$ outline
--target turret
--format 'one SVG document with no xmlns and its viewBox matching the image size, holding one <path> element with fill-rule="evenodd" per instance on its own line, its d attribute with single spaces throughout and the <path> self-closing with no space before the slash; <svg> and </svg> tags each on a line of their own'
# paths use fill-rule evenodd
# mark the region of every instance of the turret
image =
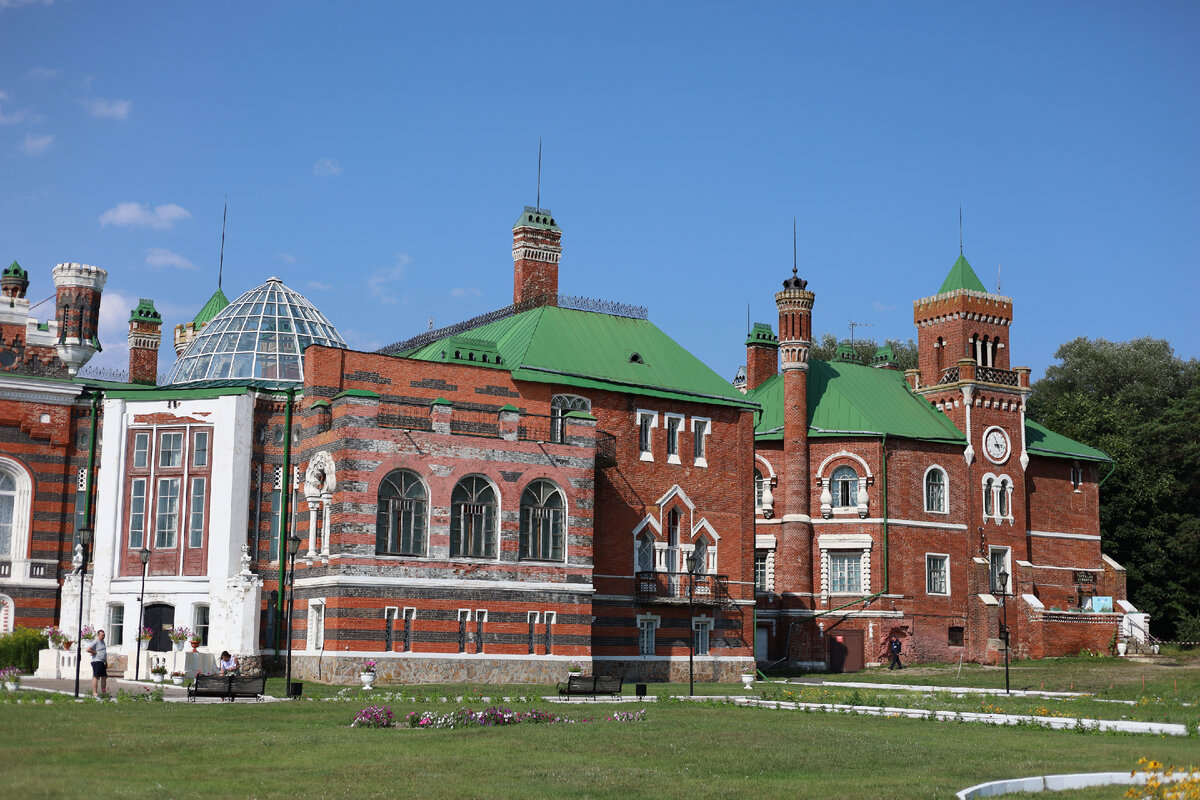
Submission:
<svg viewBox="0 0 1200 800">
<path fill-rule="evenodd" d="M 51 271 L 56 288 L 57 354 L 70 375 L 75 375 L 100 347 L 98 337 L 98 320 L 101 296 L 107 277 L 107 272 L 101 268 L 77 263 L 60 263 Z"/>
<path fill-rule="evenodd" d="M 152 299 L 141 298 L 139 304 L 133 311 L 129 320 L 128 342 L 129 346 L 129 383 L 154 385 L 157 383 L 157 369 L 162 325 L 161 314 L 155 309 Z"/>
<path fill-rule="evenodd" d="M 811 343 L 811 315 L 815 294 L 806 289 L 807 281 L 799 279 L 793 267 L 793 276 L 783 282 L 783 289 L 775 294 L 775 299 L 779 316 L 779 341 L 784 379 L 784 442 L 787 467 L 785 500 L 786 504 L 786 517 L 796 515 L 808 518 L 810 503 L 808 480 L 809 476 L 807 382 L 808 356 Z"/>
<path fill-rule="evenodd" d="M 767 323 L 755 323 L 746 340 L 746 390 L 751 391 L 757 388 L 768 379 L 776 375 L 778 370 L 779 346 L 778 340 Z"/>
<path fill-rule="evenodd" d="M 11 265 L 3 270 L 2 277 L 0 277 L 0 293 L 3 297 L 13 299 L 24 299 L 29 284 L 28 273 L 14 260 Z"/>
<path fill-rule="evenodd" d="M 561 232 L 550 210 L 526 206 L 513 228 L 514 289 L 513 304 L 528 303 L 534 305 L 557 305 L 558 283 L 558 265 L 561 254 Z"/>
</svg>

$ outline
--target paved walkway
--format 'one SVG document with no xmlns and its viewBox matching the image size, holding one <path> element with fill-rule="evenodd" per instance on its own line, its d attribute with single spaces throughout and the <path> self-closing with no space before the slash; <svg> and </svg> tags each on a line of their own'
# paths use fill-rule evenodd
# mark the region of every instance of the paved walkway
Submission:
<svg viewBox="0 0 1200 800">
<path fill-rule="evenodd" d="M 115 695 L 117 691 L 123 690 L 129 693 L 149 692 L 161 687 L 166 702 L 187 702 L 187 692 L 185 687 L 177 686 L 170 682 L 156 684 L 150 681 L 135 681 L 122 678 L 109 678 L 108 683 L 109 693 Z M 74 696 L 74 679 L 51 679 L 22 676 L 21 681 L 21 688 L 31 690 Z M 91 676 L 81 676 L 79 686 L 80 699 L 91 698 Z M 220 698 L 210 697 L 196 698 L 194 702 L 208 704 L 222 702 Z M 264 696 L 263 701 L 277 701 L 283 698 Z"/>
</svg>

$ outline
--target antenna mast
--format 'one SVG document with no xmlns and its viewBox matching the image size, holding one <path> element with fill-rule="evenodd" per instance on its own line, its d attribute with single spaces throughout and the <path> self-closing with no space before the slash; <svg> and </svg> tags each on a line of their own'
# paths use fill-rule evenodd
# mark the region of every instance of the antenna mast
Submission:
<svg viewBox="0 0 1200 800">
<path fill-rule="evenodd" d="M 960 256 L 964 255 L 963 254 L 963 244 L 962 221 L 962 207 L 960 202 L 959 211 L 959 222 L 960 244 Z"/>
<path fill-rule="evenodd" d="M 542 140 L 539 136 L 538 173 L 537 182 L 537 201 L 536 199 L 537 210 L 540 214 L 540 184 L 541 170 L 542 148 Z"/>
<path fill-rule="evenodd" d="M 221 243 L 219 267 L 218 284 L 218 290 L 221 290 L 223 273 L 223 251 L 225 239 L 225 233 L 227 214 L 227 197 L 226 195 L 223 214 L 222 229 Z"/>
<path fill-rule="evenodd" d="M 852 345 L 855 343 L 854 335 L 854 331 L 856 327 L 871 327 L 874 325 L 870 323 L 857 323 L 853 321 L 849 322 L 850 336 L 850 341 Z"/>
<path fill-rule="evenodd" d="M 796 239 L 797 241 L 796 232 L 796 218 L 794 215 L 793 222 L 793 273 L 797 273 L 797 248 Z"/>
<path fill-rule="evenodd" d="M 1002 262 L 998 262 L 997 294 L 1002 294 Z"/>
</svg>

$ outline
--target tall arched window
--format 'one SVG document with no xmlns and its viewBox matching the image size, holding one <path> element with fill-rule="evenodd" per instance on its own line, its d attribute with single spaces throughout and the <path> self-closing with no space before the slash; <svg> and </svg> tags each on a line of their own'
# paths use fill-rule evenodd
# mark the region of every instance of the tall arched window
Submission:
<svg viewBox="0 0 1200 800">
<path fill-rule="evenodd" d="M 998 496 L 998 517 L 1009 517 L 1009 495 L 1010 485 L 1007 479 L 1002 479 L 1000 482 Z"/>
<path fill-rule="evenodd" d="M 985 482 L 984 487 L 984 516 L 988 517 L 993 515 L 993 494 L 994 482 L 992 478 L 988 478 Z"/>
<path fill-rule="evenodd" d="M 638 535 L 636 542 L 636 571 L 641 572 L 650 572 L 654 570 L 654 542 L 653 537 L 648 533 L 644 532 Z"/>
<path fill-rule="evenodd" d="M 925 477 L 925 510 L 929 512 L 942 513 L 946 512 L 946 476 L 944 471 L 936 467 L 928 470 Z"/>
<path fill-rule="evenodd" d="M 522 494 L 520 508 L 520 530 L 519 557 L 523 559 L 546 560 L 562 560 L 564 552 L 564 498 L 558 487 L 549 480 L 540 479 L 531 482 Z"/>
<path fill-rule="evenodd" d="M 571 395 L 555 395 L 551 402 L 551 441 L 557 443 L 563 442 L 565 438 L 565 426 L 564 419 L 565 414 L 574 411 L 591 412 L 590 400 L 583 397 Z"/>
<path fill-rule="evenodd" d="M 708 565 L 708 540 L 702 536 L 696 540 L 694 547 L 695 565 L 695 574 L 706 574 Z"/>
<path fill-rule="evenodd" d="M 0 557 L 8 559 L 24 559 L 28 546 L 28 531 L 30 512 L 31 483 L 28 475 L 18 463 L 10 459 L 0 457 Z"/>
<path fill-rule="evenodd" d="M 858 476 L 855 470 L 848 466 L 841 466 L 834 470 L 831 477 L 832 499 L 832 506 L 838 508 L 857 507 Z"/>
<path fill-rule="evenodd" d="M 754 471 L 754 487 L 755 509 L 758 510 L 762 508 L 763 502 L 763 477 L 761 472 L 756 468 Z"/>
<path fill-rule="evenodd" d="M 13 533 L 17 493 L 15 479 L 8 472 L 0 471 L 0 556 L 12 557 L 13 553 Z"/>
<path fill-rule="evenodd" d="M 405 470 L 397 470 L 388 474 L 381 483 L 378 494 L 378 505 L 376 531 L 376 553 L 394 555 L 425 555 L 426 543 L 428 495 L 423 482 L 412 472 Z"/>
<path fill-rule="evenodd" d="M 495 558 L 497 553 L 496 528 L 497 511 L 495 490 L 487 480 L 480 476 L 467 476 L 456 485 L 451 498 L 451 541 L 450 556 L 457 557 Z"/>
</svg>

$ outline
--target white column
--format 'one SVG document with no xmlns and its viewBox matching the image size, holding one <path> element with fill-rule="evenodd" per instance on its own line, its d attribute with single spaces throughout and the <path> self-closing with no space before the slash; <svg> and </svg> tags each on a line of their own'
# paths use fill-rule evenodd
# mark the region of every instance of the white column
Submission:
<svg viewBox="0 0 1200 800">
<path fill-rule="evenodd" d="M 308 501 L 309 513 L 309 533 L 308 550 L 306 556 L 310 560 L 316 557 L 317 553 L 316 548 L 317 514 L 319 506 L 319 501 L 315 499 Z"/>
<path fill-rule="evenodd" d="M 327 557 L 330 555 L 330 529 L 331 507 L 332 494 L 327 492 L 322 494 L 321 500 L 323 513 L 322 528 L 322 547 L 321 552 L 322 556 Z"/>
</svg>

